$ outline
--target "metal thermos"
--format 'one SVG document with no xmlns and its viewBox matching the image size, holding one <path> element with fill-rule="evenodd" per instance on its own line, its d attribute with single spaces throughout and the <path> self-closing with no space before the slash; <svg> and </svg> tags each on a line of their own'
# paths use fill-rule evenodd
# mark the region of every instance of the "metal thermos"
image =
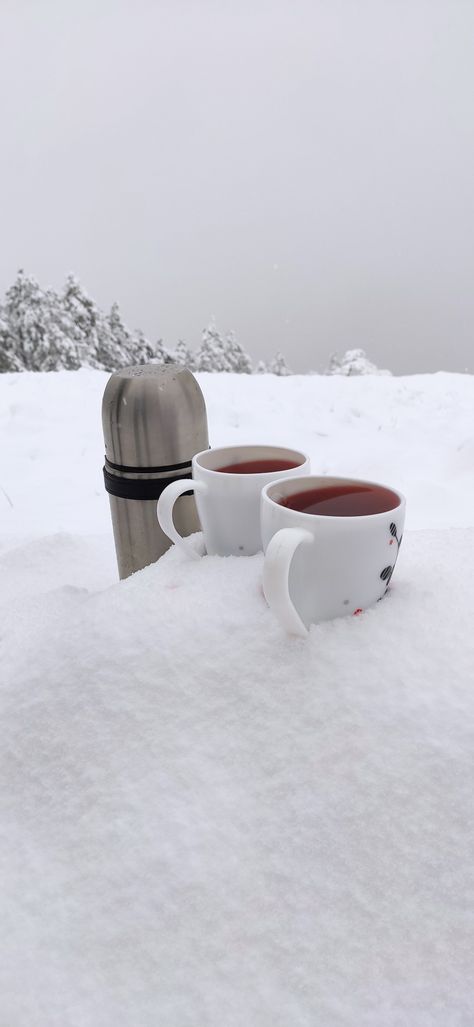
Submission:
<svg viewBox="0 0 474 1027">
<path fill-rule="evenodd" d="M 121 579 L 156 561 L 170 546 L 170 539 L 161 531 L 156 514 L 157 500 L 165 487 L 173 480 L 191 476 L 191 461 L 194 454 L 209 447 L 206 410 L 203 396 L 197 381 L 188 369 L 174 364 L 149 364 L 124 368 L 111 375 L 103 395 L 102 414 L 105 448 L 104 481 L 109 496 L 119 574 Z M 188 494 L 177 499 L 174 516 L 177 528 L 184 536 L 200 529 L 193 494 Z"/>
</svg>

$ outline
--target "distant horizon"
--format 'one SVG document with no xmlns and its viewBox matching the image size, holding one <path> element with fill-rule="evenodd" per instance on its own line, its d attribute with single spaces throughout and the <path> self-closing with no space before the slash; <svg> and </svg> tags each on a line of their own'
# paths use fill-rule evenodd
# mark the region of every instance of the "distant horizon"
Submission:
<svg viewBox="0 0 474 1027">
<path fill-rule="evenodd" d="M 43 283 L 34 275 L 29 274 L 25 268 L 19 268 L 15 277 L 0 300 L 0 312 L 5 303 L 6 293 L 11 286 L 15 284 L 19 276 L 23 275 L 25 279 L 34 282 L 43 293 L 54 292 L 60 299 L 62 290 L 68 279 L 72 278 L 77 281 L 82 291 L 92 302 L 102 315 L 107 316 L 113 305 L 117 306 L 123 325 L 133 334 L 141 333 L 152 346 L 162 345 L 172 357 L 177 344 L 181 341 L 185 343 L 193 354 L 197 354 L 201 343 L 201 337 L 207 329 L 214 327 L 223 340 L 228 336 L 233 335 L 251 358 L 254 372 L 259 363 L 270 364 L 273 357 L 281 355 L 286 363 L 291 374 L 327 374 L 331 359 L 335 356 L 341 359 L 349 352 L 356 351 L 361 351 L 371 364 L 376 362 L 371 359 L 371 355 L 362 347 L 350 347 L 345 351 L 329 353 L 326 358 L 325 366 L 318 368 L 305 368 L 297 370 L 292 367 L 285 353 L 281 351 L 277 351 L 265 360 L 261 358 L 254 359 L 233 330 L 224 328 L 218 324 L 212 315 L 206 324 L 201 330 L 198 338 L 194 344 L 185 339 L 173 341 L 163 339 L 161 336 L 147 336 L 140 326 L 131 326 L 125 322 L 119 300 L 113 300 L 110 309 L 105 309 L 100 306 L 87 288 L 74 271 L 67 272 L 63 279 L 62 287 L 54 287 L 49 283 Z M 393 372 L 389 367 L 383 368 L 376 364 L 377 370 L 385 370 L 396 376 L 402 376 L 406 374 L 427 373 L 435 373 L 428 371 Z M 457 373 L 470 373 L 467 368 Z"/>
</svg>

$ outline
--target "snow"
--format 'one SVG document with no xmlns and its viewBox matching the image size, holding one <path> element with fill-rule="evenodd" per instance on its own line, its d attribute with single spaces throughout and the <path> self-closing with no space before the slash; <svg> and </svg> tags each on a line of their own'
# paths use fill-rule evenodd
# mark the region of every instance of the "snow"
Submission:
<svg viewBox="0 0 474 1027">
<path fill-rule="evenodd" d="M 198 374 L 208 409 L 210 444 L 252 443 L 257 439 L 307 450 L 316 471 L 374 478 L 397 487 L 408 496 L 407 526 L 411 528 L 465 526 L 474 524 L 474 432 L 473 427 L 474 379 L 471 375 L 441 374 L 400 378 L 392 377 L 293 376 L 281 381 L 270 375 Z M 49 534 L 66 531 L 75 534 L 104 533 L 110 543 L 109 503 L 102 484 L 103 448 L 100 407 L 108 374 L 84 369 L 77 372 L 6 374 L 0 376 L 0 537 Z"/>
<path fill-rule="evenodd" d="M 407 529 L 392 586 L 384 601 L 362 615 L 313 627 L 307 641 L 285 637 L 266 606 L 261 589 L 262 557 L 190 560 L 172 548 L 159 562 L 119 584 L 117 579 L 107 499 L 103 490 L 100 402 L 108 375 L 82 371 L 0 376 L 0 619 L 2 742 L 0 1023 L 14 1027 L 248 1027 L 466 1027 L 473 1022 L 474 856 L 472 781 L 474 769 L 473 669 L 474 515 L 474 377 L 443 374 L 405 378 L 201 375 L 213 445 L 260 440 L 304 448 L 318 472 L 362 475 L 390 484 L 407 494 Z"/>
</svg>

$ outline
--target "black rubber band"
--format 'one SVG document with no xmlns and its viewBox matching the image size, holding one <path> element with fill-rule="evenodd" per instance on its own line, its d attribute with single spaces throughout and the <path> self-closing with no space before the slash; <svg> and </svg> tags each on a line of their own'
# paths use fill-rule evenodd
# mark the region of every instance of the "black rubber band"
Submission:
<svg viewBox="0 0 474 1027">
<path fill-rule="evenodd" d="M 166 487 L 174 481 L 185 479 L 191 479 L 191 472 L 181 475 L 181 478 L 174 477 L 155 479 L 138 479 L 122 478 L 108 472 L 105 465 L 103 469 L 105 488 L 110 495 L 120 498 L 134 500 L 157 500 Z M 182 494 L 188 496 L 193 494 L 192 490 Z"/>
<path fill-rule="evenodd" d="M 182 463 L 178 463 L 171 465 L 165 465 L 152 467 L 120 465 L 112 462 L 105 456 L 106 466 L 122 473 L 156 473 L 177 471 L 191 468 L 191 460 L 188 460 Z"/>
</svg>

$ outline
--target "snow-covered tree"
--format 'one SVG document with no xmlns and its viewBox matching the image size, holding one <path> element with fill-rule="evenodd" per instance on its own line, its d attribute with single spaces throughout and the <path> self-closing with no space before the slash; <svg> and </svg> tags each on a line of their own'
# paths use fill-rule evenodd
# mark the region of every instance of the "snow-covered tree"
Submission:
<svg viewBox="0 0 474 1027">
<path fill-rule="evenodd" d="M 179 340 L 175 349 L 171 354 L 172 359 L 181 366 L 185 366 L 191 371 L 196 371 L 198 368 L 198 354 L 195 353 L 184 340 Z"/>
<path fill-rule="evenodd" d="M 109 315 L 105 315 L 95 303 L 74 275 L 68 275 L 63 294 L 63 307 L 72 323 L 72 332 L 79 360 L 79 366 L 88 366 L 103 370 L 112 371 L 120 367 L 137 362 L 134 358 L 135 342 L 130 332 L 121 319 L 120 312 L 117 304 L 113 304 Z"/>
<path fill-rule="evenodd" d="M 227 346 L 225 341 L 217 330 L 215 323 L 212 319 L 208 326 L 203 330 L 202 335 L 201 344 L 197 354 L 197 370 L 204 372 L 228 372 L 232 371 L 232 366 L 227 351 Z"/>
<path fill-rule="evenodd" d="M 89 366 L 101 369 L 109 369 L 108 365 L 111 357 L 111 328 L 107 325 L 105 317 L 74 275 L 69 274 L 61 297 L 63 309 L 71 324 L 72 341 L 74 342 L 79 366 Z M 113 369 L 121 365 L 116 363 Z"/>
<path fill-rule="evenodd" d="M 230 332 L 226 336 L 225 344 L 226 348 L 226 355 L 229 362 L 234 373 L 239 373 L 252 374 L 252 362 L 250 357 L 237 340 L 234 332 Z"/>
<path fill-rule="evenodd" d="M 152 346 L 141 332 L 132 333 L 124 324 L 117 304 L 113 304 L 109 315 L 105 315 L 89 296 L 75 276 L 69 275 L 62 293 L 58 295 L 53 289 L 42 290 L 36 280 L 20 271 L 12 287 L 8 290 L 0 324 L 0 371 L 17 370 L 51 371 L 63 368 L 73 370 L 85 366 L 111 371 L 130 364 L 144 363 L 152 359 L 167 361 L 172 359 L 161 343 Z"/>
<path fill-rule="evenodd" d="M 114 353 L 114 358 L 119 357 L 121 365 L 125 366 L 133 362 L 133 354 L 135 346 L 133 337 L 129 330 L 124 324 L 121 317 L 119 308 L 117 303 L 113 303 L 109 314 L 106 319 L 106 327 L 108 330 L 101 333 L 103 342 L 107 339 L 107 353 L 103 355 L 109 359 L 110 349 Z"/>
<path fill-rule="evenodd" d="M 47 348 L 47 316 L 45 296 L 35 279 L 25 276 L 24 272 L 20 270 L 14 283 L 7 292 L 4 313 L 7 322 L 10 347 L 14 352 L 21 368 L 26 368 L 33 364 L 42 365 Z M 38 369 L 37 365 L 32 367 L 33 371 Z"/>
<path fill-rule="evenodd" d="M 15 341 L 10 332 L 8 321 L 3 308 L 0 308 L 0 373 L 15 371 L 20 371 L 24 369 L 21 359 L 16 353 L 15 348 Z"/>
<path fill-rule="evenodd" d="M 111 372 L 124 366 L 152 361 L 163 363 L 175 362 L 196 371 L 252 373 L 252 361 L 231 331 L 223 338 L 213 320 L 202 333 L 201 345 L 196 353 L 183 340 L 179 341 L 174 352 L 165 347 L 161 339 L 152 345 L 141 331 L 130 331 L 122 319 L 118 305 L 114 302 L 109 314 L 105 314 L 90 297 L 77 278 L 71 274 L 67 277 L 63 290 L 59 293 L 52 289 L 43 290 L 35 279 L 20 271 L 14 283 L 7 293 L 4 306 L 0 308 L 0 372 L 25 370 L 51 371 L 63 368 L 74 370 L 86 366 Z M 281 375 L 290 373 L 281 354 L 277 354 L 269 366 L 260 362 L 256 370 Z"/>
<path fill-rule="evenodd" d="M 267 366 L 263 360 L 259 360 L 255 368 L 254 373 L 258 374 L 262 374 L 269 373 L 268 371 L 268 367 Z"/>
<path fill-rule="evenodd" d="M 164 346 L 162 338 L 155 343 L 155 354 L 154 360 L 164 364 L 175 363 L 174 355 L 172 350 Z"/>
<path fill-rule="evenodd" d="M 153 359 L 161 361 L 161 355 L 163 348 L 160 340 L 154 344 L 150 343 L 141 330 L 135 330 L 132 339 L 132 363 L 137 364 L 141 364 L 146 363 Z"/>
<path fill-rule="evenodd" d="M 1 354 L 0 363 L 2 370 L 54 370 L 60 367 L 76 367 L 81 365 L 76 356 L 74 343 L 71 339 L 72 325 L 61 305 L 60 298 L 53 290 L 42 290 L 36 280 L 20 271 L 14 283 L 7 293 L 3 316 L 4 326 L 1 333 Z"/>
<path fill-rule="evenodd" d="M 75 370 L 82 366 L 83 360 L 83 354 L 74 337 L 74 324 L 70 315 L 61 302 L 61 298 L 52 288 L 45 291 L 44 303 L 46 315 L 46 325 L 47 333 L 45 341 L 45 350 L 40 370 L 50 371 L 62 369 Z"/>
<path fill-rule="evenodd" d="M 136 363 L 152 362 L 162 364 L 175 363 L 174 355 L 172 351 L 165 347 L 161 338 L 154 343 L 150 343 L 141 331 L 137 331 L 135 335 L 137 343 L 137 348 L 136 352 L 139 357 L 141 353 L 141 358 L 134 361 Z M 145 356 L 148 352 L 151 356 Z"/>
<path fill-rule="evenodd" d="M 229 332 L 224 339 L 217 329 L 213 318 L 208 326 L 203 330 L 201 344 L 198 352 L 194 355 L 195 365 L 193 369 L 210 372 L 229 372 L 250 374 L 252 370 L 252 364 L 249 356 L 236 338 L 234 332 Z"/>
<path fill-rule="evenodd" d="M 278 351 L 268 365 L 267 370 L 268 372 L 278 376 L 287 376 L 293 374 L 286 363 L 285 359 L 281 353 Z"/>
<path fill-rule="evenodd" d="M 108 315 L 104 315 L 74 276 L 70 275 L 67 280 L 63 296 L 63 304 L 74 325 L 73 331 L 77 347 L 81 357 L 80 366 L 88 365 L 102 370 L 113 371 L 121 367 L 164 358 L 164 351 L 161 342 L 153 346 L 140 331 L 132 333 L 123 322 L 118 305 L 114 302 Z"/>
<path fill-rule="evenodd" d="M 113 363 L 113 368 L 106 367 L 107 370 L 122 366 L 145 363 L 151 360 L 166 362 L 165 356 L 169 356 L 164 349 L 161 340 L 153 346 L 141 331 L 131 332 L 123 323 L 117 303 L 114 303 L 108 316 L 107 320 L 109 332 L 108 347 L 106 358 L 108 364 Z M 105 364 L 105 360 L 101 361 Z"/>
<path fill-rule="evenodd" d="M 336 354 L 331 355 L 329 366 L 324 373 L 331 375 L 337 374 L 347 376 L 372 374 L 373 375 L 391 375 L 391 371 L 380 369 L 368 359 L 363 349 L 352 349 L 347 351 L 341 358 Z"/>
</svg>

